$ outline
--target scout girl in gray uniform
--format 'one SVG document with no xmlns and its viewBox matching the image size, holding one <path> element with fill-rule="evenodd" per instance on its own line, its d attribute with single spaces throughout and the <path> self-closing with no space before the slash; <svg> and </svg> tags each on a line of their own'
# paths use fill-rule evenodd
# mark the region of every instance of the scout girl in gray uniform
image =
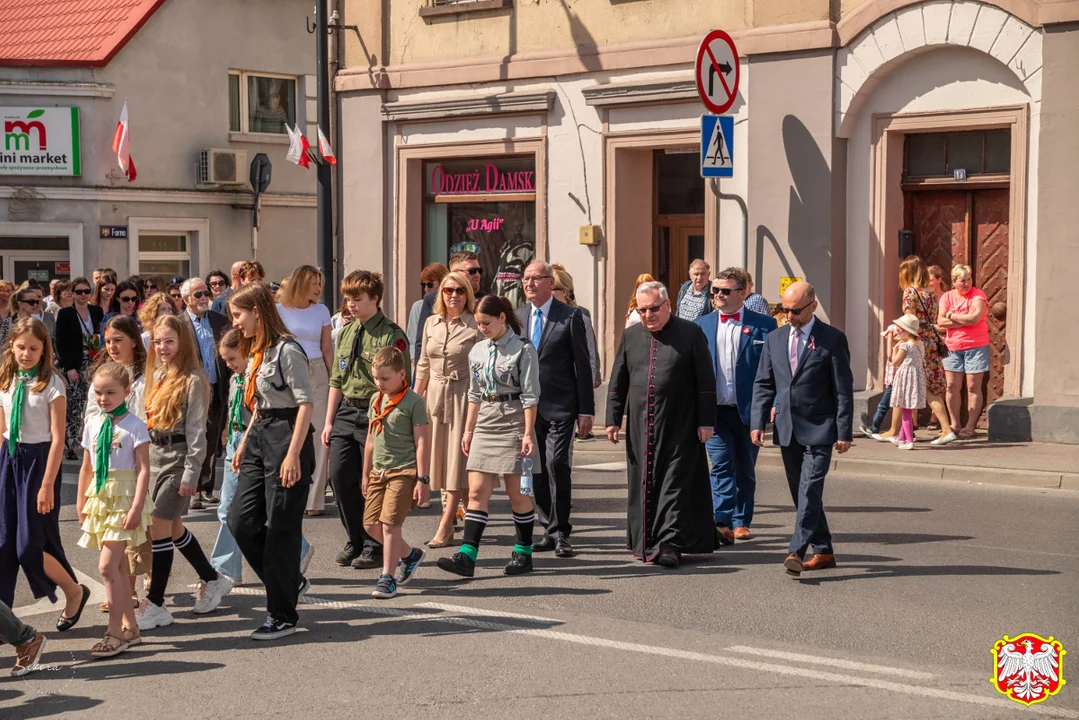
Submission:
<svg viewBox="0 0 1079 720">
<path fill-rule="evenodd" d="M 302 524 L 315 463 L 311 417 L 314 409 L 306 356 L 298 342 L 289 334 L 276 309 L 272 295 L 264 285 L 252 282 L 228 298 L 233 325 L 241 331 L 240 354 L 251 358 L 244 381 L 244 401 L 254 416 L 231 462 L 239 476 L 228 525 L 243 554 L 266 588 L 269 617 L 251 636 L 255 640 L 272 640 L 294 633 L 298 619 L 296 603 L 309 584 L 300 571 Z"/>
<path fill-rule="evenodd" d="M 202 372 L 200 357 L 190 323 L 176 315 L 159 317 L 151 331 L 151 347 L 147 361 L 148 375 L 145 395 L 146 421 L 150 434 L 150 481 L 154 508 L 151 527 L 152 553 L 150 590 L 136 612 L 136 620 L 141 631 L 169 625 L 174 619 L 163 603 L 175 550 L 179 549 L 201 579 L 195 594 L 195 614 L 209 613 L 233 587 L 231 581 L 213 569 L 197 540 L 184 526 L 182 519 L 195 492 L 206 451 L 206 428 L 209 399 L 208 383 Z"/>
<path fill-rule="evenodd" d="M 534 508 L 531 496 L 520 493 L 521 475 L 540 471 L 534 431 L 540 387 L 537 353 L 533 346 L 519 337 L 520 327 L 513 308 L 505 298 L 489 295 L 480 300 L 475 311 L 475 322 L 486 339 L 476 344 L 469 353 L 470 387 L 468 393 L 468 413 L 461 447 L 468 457 L 469 495 L 462 547 L 452 557 L 439 559 L 438 567 L 466 578 L 474 575 L 479 543 L 487 523 L 489 501 L 499 475 L 503 476 L 512 509 L 516 539 L 511 558 L 503 571 L 508 575 L 518 575 L 532 570 L 532 544 Z"/>
</svg>

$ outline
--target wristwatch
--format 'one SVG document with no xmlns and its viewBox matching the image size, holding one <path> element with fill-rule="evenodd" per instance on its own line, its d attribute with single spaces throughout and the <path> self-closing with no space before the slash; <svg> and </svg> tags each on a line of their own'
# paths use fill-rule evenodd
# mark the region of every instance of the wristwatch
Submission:
<svg viewBox="0 0 1079 720">
<path fill-rule="evenodd" d="M 431 481 L 429 475 L 424 475 L 426 476 L 421 476 L 416 479 L 422 484 L 429 485 Z"/>
</svg>

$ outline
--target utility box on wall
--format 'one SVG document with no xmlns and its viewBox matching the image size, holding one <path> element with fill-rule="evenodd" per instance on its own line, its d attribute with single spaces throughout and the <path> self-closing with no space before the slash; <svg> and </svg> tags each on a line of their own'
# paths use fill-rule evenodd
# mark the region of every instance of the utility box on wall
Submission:
<svg viewBox="0 0 1079 720">
<path fill-rule="evenodd" d="M 594 246 L 599 244 L 599 227 L 595 225 L 586 225 L 579 228 L 579 240 L 580 244 Z"/>
</svg>

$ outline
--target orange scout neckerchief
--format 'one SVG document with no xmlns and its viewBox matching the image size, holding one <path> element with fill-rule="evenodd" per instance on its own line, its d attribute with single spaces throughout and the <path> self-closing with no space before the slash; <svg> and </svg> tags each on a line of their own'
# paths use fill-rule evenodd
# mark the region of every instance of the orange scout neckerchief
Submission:
<svg viewBox="0 0 1079 720">
<path fill-rule="evenodd" d="M 244 383 L 243 390 L 243 402 L 249 411 L 254 411 L 255 388 L 256 383 L 255 380 L 263 358 L 263 352 L 255 352 L 253 356 L 250 372 L 249 380 Z"/>
<path fill-rule="evenodd" d="M 389 403 L 383 411 L 381 408 L 381 401 L 384 396 L 381 392 L 376 398 L 374 406 L 374 417 L 371 419 L 370 426 L 376 435 L 382 432 L 382 422 L 403 399 L 407 392 L 408 388 L 406 384 L 397 395 L 390 399 Z"/>
</svg>

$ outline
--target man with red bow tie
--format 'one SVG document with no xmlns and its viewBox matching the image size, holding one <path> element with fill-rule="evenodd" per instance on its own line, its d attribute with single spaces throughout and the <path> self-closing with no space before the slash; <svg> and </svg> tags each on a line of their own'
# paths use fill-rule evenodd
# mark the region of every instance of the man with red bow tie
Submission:
<svg viewBox="0 0 1079 720">
<path fill-rule="evenodd" d="M 750 528 L 753 514 L 755 487 L 755 464 L 759 448 L 750 440 L 750 415 L 754 381 L 766 336 L 778 326 L 772 317 L 750 311 L 743 304 L 747 293 L 741 270 L 729 268 L 718 273 L 711 285 L 713 312 L 695 320 L 706 336 L 716 376 L 717 405 L 714 435 L 706 444 L 711 463 L 710 473 L 717 545 L 753 538 Z"/>
</svg>

